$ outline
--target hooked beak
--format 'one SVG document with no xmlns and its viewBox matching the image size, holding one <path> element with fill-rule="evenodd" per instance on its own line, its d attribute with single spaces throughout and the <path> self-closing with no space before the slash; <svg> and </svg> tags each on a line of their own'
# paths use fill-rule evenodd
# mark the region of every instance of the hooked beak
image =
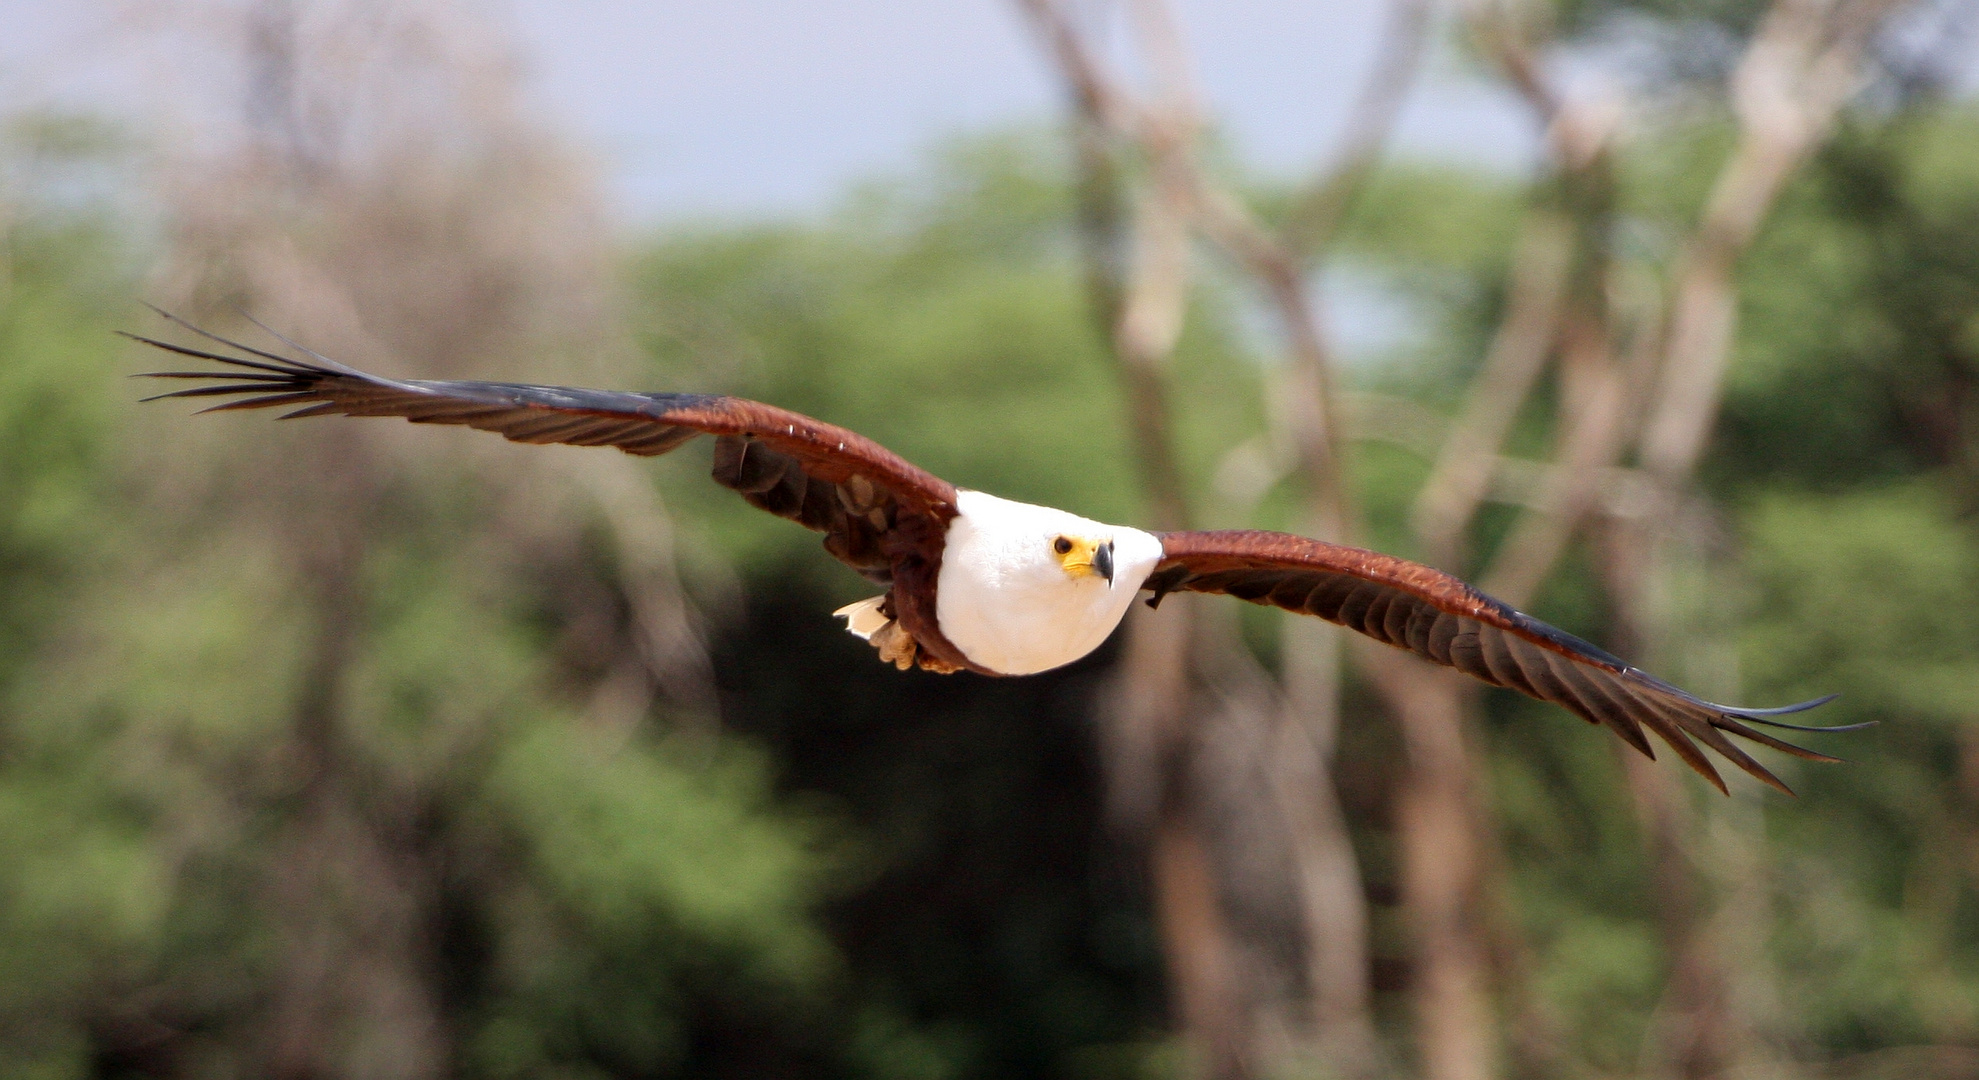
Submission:
<svg viewBox="0 0 1979 1080">
<path fill-rule="evenodd" d="M 1113 581 L 1114 571 L 1114 542 L 1110 540 L 1101 545 L 1095 550 L 1092 561 L 1092 566 L 1110 585 Z"/>
</svg>

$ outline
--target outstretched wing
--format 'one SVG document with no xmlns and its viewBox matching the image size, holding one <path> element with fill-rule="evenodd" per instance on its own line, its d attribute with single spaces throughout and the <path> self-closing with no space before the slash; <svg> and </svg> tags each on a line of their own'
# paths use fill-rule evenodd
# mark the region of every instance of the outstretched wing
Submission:
<svg viewBox="0 0 1979 1080">
<path fill-rule="evenodd" d="M 1743 721 L 1796 730 L 1848 731 L 1869 725 L 1816 729 L 1778 723 L 1767 718 L 1803 711 L 1833 699 L 1828 697 L 1776 709 L 1742 709 L 1706 702 L 1636 668 L 1586 642 L 1528 616 L 1431 567 L 1398 558 L 1281 533 L 1254 531 L 1199 531 L 1161 534 L 1165 556 L 1143 587 L 1154 591 L 1151 606 L 1171 591 L 1220 593 L 1328 620 L 1490 683 L 1561 705 L 1591 722 L 1606 726 L 1644 754 L 1655 757 L 1642 728 L 1652 730 L 1686 762 L 1723 791 L 1726 784 L 1692 740 L 1704 743 L 1756 778 L 1791 795 L 1786 785 L 1724 736 L 1728 732 L 1809 760 L 1833 762 L 1839 759 L 1795 746 L 1748 727 Z"/>
<path fill-rule="evenodd" d="M 938 538 L 954 515 L 955 488 L 858 433 L 762 403 L 723 395 L 618 392 L 495 382 L 398 380 L 367 374 L 290 343 L 308 359 L 286 357 L 220 338 L 162 311 L 158 313 L 200 336 L 243 355 L 231 355 L 129 334 L 124 336 L 174 353 L 229 365 L 230 370 L 151 372 L 148 377 L 199 380 L 208 384 L 149 397 L 232 398 L 205 411 L 292 407 L 282 418 L 330 415 L 402 417 L 416 423 L 456 424 L 496 432 L 515 442 L 611 446 L 642 457 L 663 454 L 705 433 L 716 436 L 713 477 L 758 507 L 826 534 L 826 549 L 873 581 L 887 583 L 895 548 Z"/>
</svg>

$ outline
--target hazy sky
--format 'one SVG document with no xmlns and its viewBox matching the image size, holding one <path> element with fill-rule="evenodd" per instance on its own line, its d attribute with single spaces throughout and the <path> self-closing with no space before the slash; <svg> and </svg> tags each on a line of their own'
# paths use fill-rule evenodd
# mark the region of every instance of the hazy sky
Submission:
<svg viewBox="0 0 1979 1080">
<path fill-rule="evenodd" d="M 639 207 L 788 205 L 814 202 L 851 178 L 898 162 L 939 134 L 1058 114 L 1059 90 L 1010 0 L 735 0 L 707 4 L 653 3 L 634 0 L 509 0 L 536 62 L 543 97 L 581 123 L 617 166 L 625 194 Z M 1180 6 L 1206 95 L 1245 159 L 1272 170 L 1295 170 L 1317 161 L 1331 144 L 1375 49 L 1383 11 L 1379 0 L 1183 0 Z M 1447 61 L 1437 65 L 1411 105 L 1403 140 L 1410 150 L 1511 165 L 1528 159 L 1535 138 L 1525 117 L 1505 97 L 1475 81 L 1460 81 Z"/>
<path fill-rule="evenodd" d="M 826 204 L 851 180 L 896 168 L 944 134 L 1052 117 L 1061 109 L 1057 88 L 1009 0 L 479 0 L 494 20 L 513 29 L 533 97 L 550 117 L 566 120 L 602 159 L 624 210 L 639 220 L 682 214 L 798 211 Z M 1179 0 L 1206 97 L 1242 159 L 1264 169 L 1288 173 L 1313 164 L 1331 146 L 1376 45 L 1383 6 L 1374 0 Z M 112 33 L 108 6 L 67 0 L 0 0 L 0 112 L 31 103 L 85 104 L 142 118 L 155 95 L 130 55 L 128 28 Z M 1463 75 L 1447 55 L 1435 61 L 1411 100 L 1398 138 L 1403 152 L 1516 167 L 1532 158 L 1535 135 L 1523 114 L 1503 94 Z"/>
</svg>

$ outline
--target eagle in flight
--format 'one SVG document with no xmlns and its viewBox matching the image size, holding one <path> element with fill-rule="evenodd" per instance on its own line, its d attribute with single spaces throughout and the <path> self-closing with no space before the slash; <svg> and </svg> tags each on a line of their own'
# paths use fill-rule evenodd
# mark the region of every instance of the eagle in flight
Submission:
<svg viewBox="0 0 1979 1080">
<path fill-rule="evenodd" d="M 158 349 L 229 366 L 222 370 L 151 372 L 157 378 L 215 381 L 155 396 L 232 398 L 205 411 L 289 407 L 283 418 L 330 415 L 401 417 L 417 423 L 466 425 L 524 443 L 612 446 L 632 455 L 660 456 L 703 434 L 715 436 L 712 477 L 755 506 L 824 534 L 825 550 L 887 592 L 839 610 L 849 629 L 901 669 L 1024 676 L 1074 662 L 1101 645 L 1143 591 L 1151 608 L 1173 592 L 1219 593 L 1330 621 L 1483 681 L 1561 705 L 1654 758 L 1646 727 L 1723 792 L 1725 783 L 1695 743 L 1707 745 L 1752 776 L 1790 795 L 1786 785 L 1726 737 L 1727 732 L 1808 760 L 1839 761 L 1759 732 L 1746 722 L 1801 731 L 1845 731 L 1868 725 L 1810 729 L 1769 719 L 1819 706 L 1834 695 L 1776 709 L 1744 709 L 1709 703 L 1424 564 L 1284 533 L 1247 530 L 1152 533 L 962 488 L 927 472 L 858 433 L 767 404 L 726 395 L 624 392 L 480 381 L 397 380 L 364 373 L 281 338 L 305 360 L 233 343 L 161 311 L 165 318 L 238 356 L 126 334 Z"/>
</svg>

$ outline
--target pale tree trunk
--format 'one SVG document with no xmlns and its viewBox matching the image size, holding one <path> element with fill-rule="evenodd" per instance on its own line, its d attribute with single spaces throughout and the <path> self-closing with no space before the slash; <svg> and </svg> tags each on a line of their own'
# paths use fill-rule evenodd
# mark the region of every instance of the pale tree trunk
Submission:
<svg viewBox="0 0 1979 1080">
<path fill-rule="evenodd" d="M 1363 1073 L 1378 1059 L 1367 1000 L 1366 916 L 1353 851 L 1330 784 L 1329 761 L 1338 677 L 1322 652 L 1291 699 L 1265 688 L 1254 663 L 1237 647 L 1230 621 L 1191 618 L 1159 632 L 1151 619 L 1130 619 L 1122 688 L 1110 724 L 1116 749 L 1139 742 L 1138 752 L 1112 752 L 1115 794 L 1151 820 L 1153 883 L 1179 1022 L 1210 1075 L 1237 1075 L 1309 1044 L 1350 1073 Z M 1134 446 L 1156 525 L 1177 528 L 1189 518 L 1172 452 L 1161 372 L 1185 313 L 1187 244 L 1204 216 L 1205 187 L 1193 156 L 1195 109 L 1180 38 L 1165 7 L 1137 6 L 1138 24 L 1160 84 L 1151 104 L 1132 103 L 1089 53 L 1062 8 L 1042 0 L 1026 4 L 1063 72 L 1078 106 L 1083 208 L 1096 293 L 1120 365 Z M 1246 940 L 1231 930 L 1231 903 L 1250 911 L 1246 926 L 1289 908 L 1302 942 L 1303 970 L 1277 976 L 1271 940 Z M 1131 234 L 1122 231 L 1118 154 L 1135 148 L 1147 161 L 1147 183 L 1135 205 Z M 1301 984 L 1310 1003 L 1288 1049 L 1274 1031 L 1287 1028 L 1286 987 Z M 1288 874 L 1251 874 L 1262 852 L 1289 865 Z M 1276 296 L 1303 293 L 1295 273 L 1283 273 Z M 1200 673 L 1193 688 L 1177 677 L 1186 670 Z M 1262 772 L 1262 787 L 1236 778 Z M 1380 99 L 1391 112 L 1398 94 Z"/>
<path fill-rule="evenodd" d="M 1203 707 L 1192 673 L 1197 622 L 1191 603 L 1171 603 L 1157 616 L 1130 615 L 1114 690 L 1102 712 L 1102 737 L 1112 819 L 1147 846 L 1149 879 L 1174 1020 L 1201 1073 L 1216 1080 L 1235 1080 L 1250 1075 L 1249 1025 L 1239 989 L 1237 952 L 1215 863 L 1201 786 L 1193 781 L 1198 744 L 1192 728 Z M 1098 103 L 1088 102 L 1078 138 L 1082 234 L 1087 246 L 1090 290 L 1123 387 L 1132 449 L 1154 528 L 1187 528 L 1190 510 L 1173 449 L 1164 368 L 1181 328 L 1188 281 L 1188 236 L 1177 206 L 1160 189 L 1132 203 L 1101 125 L 1091 119 Z"/>
<path fill-rule="evenodd" d="M 1326 538 L 1351 536 L 1352 511 L 1345 496 L 1328 356 L 1296 250 L 1322 255 L 1382 147 L 1423 50 L 1430 8 L 1421 0 L 1400 0 L 1392 11 L 1390 32 L 1338 161 L 1302 198 L 1284 240 L 1259 227 L 1239 201 L 1209 183 L 1194 155 L 1196 115 L 1185 54 L 1171 11 L 1152 1 L 1133 8 L 1158 86 L 1148 103 L 1136 100 L 1104 69 L 1061 6 L 1048 0 L 1024 2 L 1073 93 L 1080 120 L 1078 146 L 1084 168 L 1089 239 L 1096 236 L 1092 178 L 1117 175 L 1105 147 L 1134 149 L 1146 160 L 1150 179 L 1135 232 L 1132 282 L 1124 297 L 1106 283 L 1096 290 L 1102 309 L 1115 308 L 1113 341 L 1123 367 L 1136 448 L 1159 520 L 1178 523 L 1185 515 L 1167 445 L 1165 415 L 1145 358 L 1165 355 L 1183 315 L 1182 274 L 1167 271 L 1194 228 L 1215 242 L 1257 280 L 1280 321 L 1295 361 L 1281 441 L 1313 490 L 1312 533 Z M 1198 621 L 1197 661 L 1209 681 L 1251 688 L 1223 698 L 1215 731 L 1228 759 L 1230 744 L 1249 746 L 1273 808 L 1303 963 L 1297 977 L 1308 1003 L 1295 1040 L 1341 1075 L 1367 1075 L 1381 1067 L 1368 994 L 1367 913 L 1355 855 L 1331 780 L 1331 755 L 1338 723 L 1339 643 L 1331 628 L 1299 626 L 1287 631 L 1285 682 L 1274 690 L 1261 689 L 1254 664 Z M 1284 1055 L 1261 1048 L 1275 1005 L 1256 992 L 1222 1011 L 1184 1008 L 1184 1022 L 1199 1047 L 1223 1038 L 1195 1028 L 1239 1014 L 1255 1059 Z M 1230 949 L 1219 964 L 1171 962 L 1171 972 L 1211 983 L 1236 969 L 1236 942 L 1225 934 Z M 1228 781 L 1204 785 L 1218 791 L 1219 817 L 1259 820 L 1242 809 L 1248 793 Z M 1117 234 L 1091 243 L 1094 267 L 1119 266 L 1123 240 Z M 1130 625 L 1128 679 L 1146 677 L 1135 661 L 1139 631 Z M 1231 874 L 1236 855 L 1201 861 Z M 1285 906 L 1273 897 L 1249 896 L 1247 906 Z M 1243 846 L 1256 847 L 1273 838 L 1252 832 Z M 1184 1003 L 1206 996 L 1176 987 Z M 1250 771 L 1243 765 L 1224 763 L 1225 774 Z M 1252 963 L 1268 947 L 1245 950 Z"/>
<path fill-rule="evenodd" d="M 1397 838 L 1400 849 L 1401 881 L 1411 937 L 1417 1048 L 1423 1075 L 1441 1080 L 1482 1080 L 1497 1074 L 1500 1051 L 1490 994 L 1491 952 L 1482 899 L 1484 865 L 1478 825 L 1479 803 L 1473 780 L 1474 767 L 1465 729 L 1465 690 L 1449 672 L 1365 645 L 1360 650 L 1362 663 L 1398 717 L 1407 750 L 1408 770 L 1397 804 Z"/>
</svg>

